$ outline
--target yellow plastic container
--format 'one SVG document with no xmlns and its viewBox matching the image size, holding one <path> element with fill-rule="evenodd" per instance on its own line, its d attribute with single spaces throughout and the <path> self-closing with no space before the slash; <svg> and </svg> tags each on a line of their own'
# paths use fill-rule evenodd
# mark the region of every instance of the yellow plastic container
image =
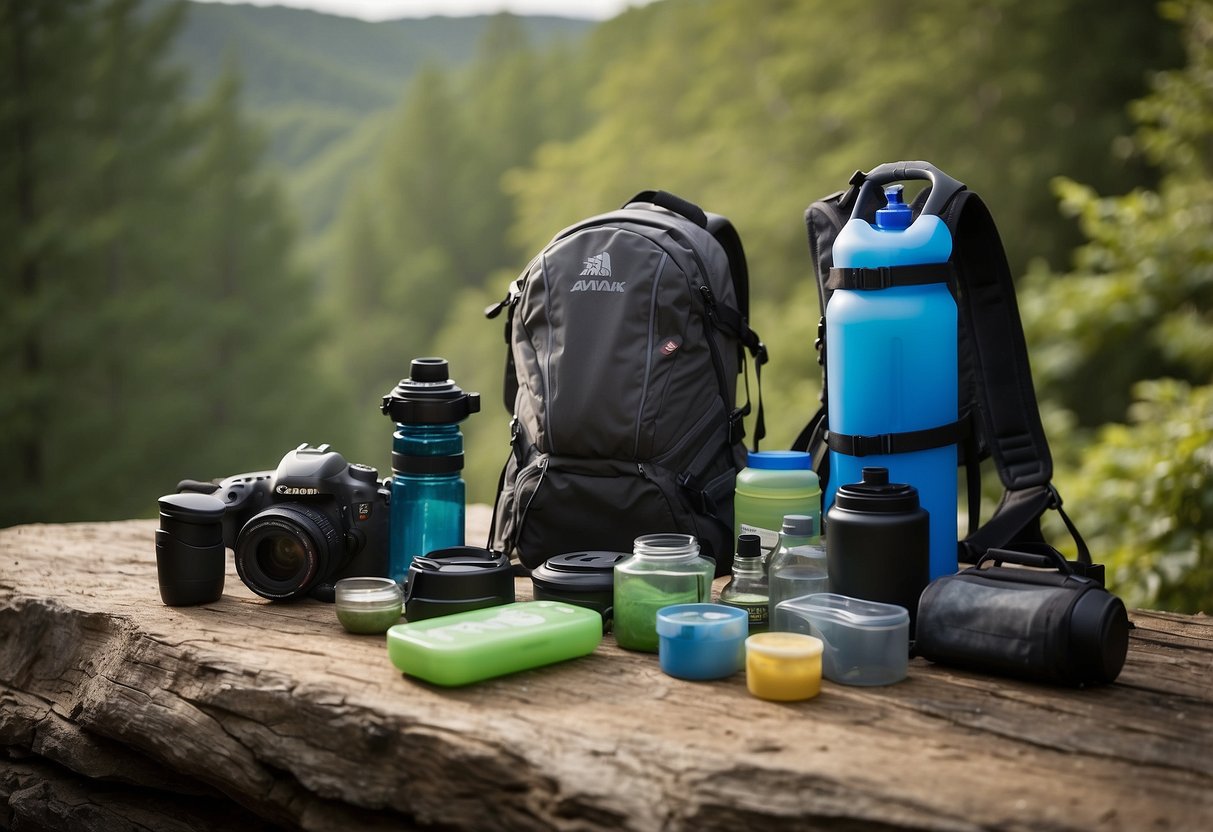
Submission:
<svg viewBox="0 0 1213 832">
<path fill-rule="evenodd" d="M 746 641 L 746 679 L 749 692 L 759 698 L 775 701 L 795 701 L 813 698 L 819 694 L 821 687 L 823 642 L 818 638 L 800 633 L 766 632 L 749 636 Z"/>
</svg>

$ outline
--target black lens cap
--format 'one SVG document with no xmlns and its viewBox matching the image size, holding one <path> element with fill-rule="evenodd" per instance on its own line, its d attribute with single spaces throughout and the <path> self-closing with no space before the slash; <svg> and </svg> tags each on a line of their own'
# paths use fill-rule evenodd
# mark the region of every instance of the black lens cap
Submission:
<svg viewBox="0 0 1213 832">
<path fill-rule="evenodd" d="M 160 497 L 158 501 L 160 512 L 162 516 L 186 523 L 207 524 L 223 518 L 226 508 L 225 503 L 219 498 L 211 494 L 187 492 L 170 494 Z"/>
<path fill-rule="evenodd" d="M 226 504 L 218 497 L 208 494 L 187 492 L 166 495 L 158 499 L 160 514 L 160 531 L 186 545 L 207 547 L 219 545 L 222 550 L 222 521 L 226 511 Z"/>
</svg>

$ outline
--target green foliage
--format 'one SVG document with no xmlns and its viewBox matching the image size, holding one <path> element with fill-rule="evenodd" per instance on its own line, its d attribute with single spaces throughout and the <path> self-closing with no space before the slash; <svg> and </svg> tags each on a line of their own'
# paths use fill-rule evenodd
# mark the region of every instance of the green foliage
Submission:
<svg viewBox="0 0 1213 832">
<path fill-rule="evenodd" d="M 1057 477 L 1071 513 L 1089 538 L 1097 555 L 1109 561 L 1115 586 L 1130 602 L 1190 612 L 1213 607 L 1213 241 L 1208 233 L 1213 224 L 1213 2 L 1189 0 L 1166 7 L 1185 27 L 1188 67 L 1155 76 L 1152 93 L 1131 108 L 1140 125 L 1136 142 L 1164 174 L 1157 190 L 1138 189 L 1120 197 L 1098 197 L 1093 190 L 1063 179 L 1056 184 L 1065 211 L 1079 217 L 1088 242 L 1076 252 L 1074 271 L 1059 275 L 1038 267 L 1029 277 L 1022 293 L 1025 326 L 1036 351 L 1034 365 L 1042 394 L 1071 412 L 1070 424 L 1103 425 L 1090 443 L 1074 434 Z"/>
<path fill-rule="evenodd" d="M 1135 383 L 1127 423 L 1110 423 L 1100 430 L 1094 443 L 1083 449 L 1081 463 L 1058 477 L 1068 507 L 1096 556 L 1108 566 L 1109 583 L 1128 605 L 1191 612 L 1213 610 L 1213 384 L 1196 387 L 1169 378 Z"/>
<path fill-rule="evenodd" d="M 498 406 L 504 350 L 498 327 L 485 323 L 481 313 L 488 300 L 473 310 L 464 293 L 499 297 L 525 252 L 508 237 L 514 206 L 500 184 L 507 171 L 525 163 L 542 141 L 566 136 L 579 125 L 576 98 L 567 93 L 580 74 L 560 72 L 554 55 L 540 55 L 528 48 L 524 29 L 515 17 L 500 14 L 486 30 L 480 52 L 464 74 L 448 74 L 431 67 L 417 74 L 386 132 L 388 137 L 366 174 L 350 191 L 336 218 L 334 261 L 327 301 L 336 320 L 351 323 L 340 338 L 328 343 L 328 366 L 341 369 L 343 396 L 350 402 L 367 403 L 352 415 L 339 437 L 342 445 L 357 449 L 360 459 L 386 462 L 391 426 L 373 406 L 408 370 L 410 358 L 433 354 L 436 342 L 485 343 L 479 335 L 491 333 L 484 351 L 467 364 L 448 357 L 455 380 L 468 390 L 492 365 L 491 388 L 484 391 L 491 416 L 473 417 L 467 427 L 468 459 L 475 458 L 483 441 L 479 423 L 492 419 L 483 436 L 502 428 Z M 488 500 L 498 477 L 486 468 L 483 481 L 468 473 L 474 498 Z M 499 469 L 496 450 L 486 454 Z"/>
</svg>

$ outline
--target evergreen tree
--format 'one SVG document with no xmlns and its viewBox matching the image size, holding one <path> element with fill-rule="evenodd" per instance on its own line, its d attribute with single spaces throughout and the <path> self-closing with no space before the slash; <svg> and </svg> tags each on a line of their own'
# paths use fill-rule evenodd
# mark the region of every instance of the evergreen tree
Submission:
<svg viewBox="0 0 1213 832">
<path fill-rule="evenodd" d="M 201 113 L 188 112 L 179 73 L 163 60 L 184 9 L 179 5 L 146 15 L 135 0 L 22 0 L 2 7 L 0 39 L 13 46 L 13 60 L 0 62 L 0 134 L 15 153 L 0 155 L 0 232 L 11 245 L 4 247 L 0 279 L 11 301 L 0 308 L 4 385 L 14 394 L 0 404 L 1 523 L 131 516 L 154 513 L 154 499 L 185 476 L 212 476 L 271 464 L 301 438 L 279 435 L 297 412 L 282 391 L 284 382 L 313 365 L 298 334 L 313 310 L 312 295 L 286 262 L 292 239 L 271 188 L 259 176 L 245 126 L 236 119 L 235 85 L 230 79 Z"/>
<path fill-rule="evenodd" d="M 198 146 L 189 157 L 185 172 L 189 193 L 190 252 L 176 276 L 173 311 L 181 335 L 174 351 L 182 363 L 177 372 L 162 367 L 172 395 L 159 397 L 175 411 L 170 422 L 181 427 L 167 449 L 182 465 L 210 476 L 275 465 L 283 453 L 304 441 L 320 444 L 334 428 L 336 402 L 318 363 L 318 347 L 324 337 L 337 337 L 320 326 L 317 286 L 292 263 L 294 232 L 287 220 L 279 183 L 260 168 L 265 143 L 240 113 L 240 79 L 231 65 L 194 116 Z M 197 443 L 181 443 L 182 436 L 197 436 Z"/>
<path fill-rule="evenodd" d="M 497 292 L 524 255 L 510 235 L 514 207 L 502 184 L 508 171 L 528 163 L 542 141 L 565 137 L 580 126 L 578 97 L 568 92 L 585 70 L 569 71 L 552 56 L 531 51 L 517 18 L 499 14 L 490 23 L 474 63 L 465 74 L 442 73 L 432 68 L 419 73 L 402 103 L 382 152 L 343 205 L 338 220 L 337 253 L 329 301 L 335 318 L 345 323 L 342 341 L 331 345 L 327 363 L 346 368 L 342 388 L 348 400 L 367 404 L 352 414 L 342 436 L 370 461 L 388 456 L 390 425 L 372 406 L 408 369 L 410 358 L 434 353 L 443 327 L 453 320 L 459 342 L 469 337 L 464 290 L 483 288 L 489 275 Z M 452 361 L 452 371 L 464 385 L 471 370 Z M 478 429 L 474 423 L 467 429 L 473 438 Z"/>
<path fill-rule="evenodd" d="M 75 138 L 81 99 L 72 82 L 77 69 L 61 58 L 91 49 L 91 35 L 81 3 L 16 0 L 0 5 L 0 51 L 7 57 L 0 64 L 0 136 L 5 151 L 0 153 L 0 249 L 0 290 L 5 298 L 0 308 L 0 380 L 6 392 L 0 399 L 0 491 L 0 525 L 25 516 L 44 499 L 51 482 L 42 430 L 54 404 L 49 369 L 57 363 L 47 332 L 55 303 L 68 293 L 55 271 L 68 246 L 59 230 L 70 226 L 73 201 L 56 201 L 56 194 L 70 189 L 70 178 L 64 175 L 63 159 L 76 158 L 81 150 Z"/>
<path fill-rule="evenodd" d="M 157 235 L 151 230 L 162 221 L 171 230 L 181 201 L 173 164 L 174 149 L 187 138 L 178 100 L 179 77 L 155 64 L 180 17 L 179 7 L 141 21 L 134 0 L 89 3 L 56 1 L 8 6 L 4 26 L 14 43 L 13 85 L 6 84 L 6 112 L 16 114 L 18 214 L 6 218 L 7 238 L 18 241 L 19 304 L 13 315 L 24 358 L 14 369 L 15 408 L 3 416 L 23 463 L 19 468 L 4 464 L 5 478 L 16 475 L 13 499 L 0 508 L 0 520 L 97 516 L 115 503 L 113 478 L 146 470 L 127 470 L 129 461 L 142 457 L 127 442 L 149 430 L 140 372 L 160 345 L 146 318 L 168 298 L 162 279 L 176 234 Z"/>
</svg>

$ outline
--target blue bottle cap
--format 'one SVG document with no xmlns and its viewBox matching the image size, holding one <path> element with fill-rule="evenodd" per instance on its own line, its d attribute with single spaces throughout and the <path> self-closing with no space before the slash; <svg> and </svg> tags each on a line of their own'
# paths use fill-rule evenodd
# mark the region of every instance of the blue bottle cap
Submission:
<svg viewBox="0 0 1213 832">
<path fill-rule="evenodd" d="M 808 452 L 796 451 L 758 451 L 750 452 L 747 457 L 747 467 L 768 470 L 810 470 L 812 466 L 811 456 Z"/>
<path fill-rule="evenodd" d="M 910 207 L 904 203 L 903 197 L 904 185 L 896 184 L 885 188 L 885 194 L 887 201 L 887 205 L 876 212 L 876 227 L 883 230 L 904 230 L 910 226 L 912 218 L 912 212 Z"/>
</svg>

